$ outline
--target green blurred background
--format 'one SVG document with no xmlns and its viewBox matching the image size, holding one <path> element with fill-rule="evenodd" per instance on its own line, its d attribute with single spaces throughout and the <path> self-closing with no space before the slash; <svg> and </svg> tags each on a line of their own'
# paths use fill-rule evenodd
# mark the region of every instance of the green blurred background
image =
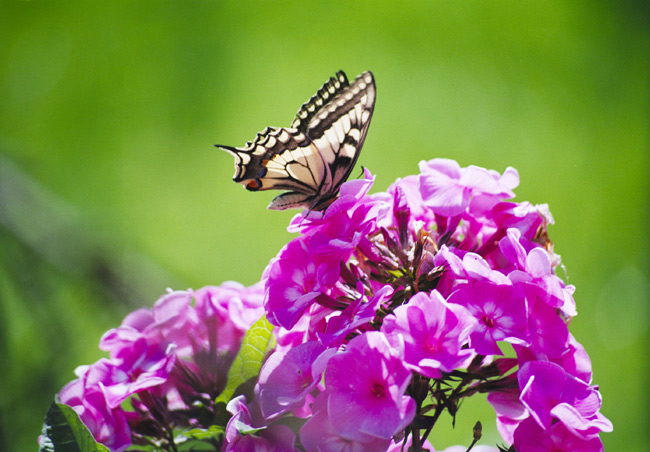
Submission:
<svg viewBox="0 0 650 452">
<path fill-rule="evenodd" d="M 211 147 L 215 143 L 241 146 L 266 126 L 288 126 L 299 106 L 335 71 L 343 68 L 351 79 L 365 69 L 374 71 L 379 91 L 375 114 L 359 163 L 377 174 L 376 190 L 382 190 L 396 178 L 416 172 L 419 160 L 444 157 L 501 171 L 510 165 L 518 169 L 522 180 L 515 200 L 549 204 L 557 223 L 549 231 L 576 291 L 579 314 L 570 327 L 589 352 L 604 399 L 603 411 L 615 424 L 615 432 L 602 436 L 607 450 L 646 450 L 648 446 L 648 260 L 650 43 L 648 5 L 645 1 L 288 2 L 16 2 L 4 0 L 0 10 L 0 450 L 35 450 L 42 419 L 54 394 L 73 377 L 74 367 L 99 359 L 98 338 L 135 307 L 150 306 L 167 287 L 182 289 L 233 280 L 256 283 L 268 261 L 290 237 L 285 228 L 293 213 L 265 211 L 272 193 L 249 193 L 232 181 L 232 157 Z M 485 445 L 498 441 L 490 408 L 481 400 L 470 400 L 461 409 L 455 431 L 446 419 L 431 439 L 437 448 L 471 441 L 471 426 L 480 418 L 485 428 Z"/>
</svg>

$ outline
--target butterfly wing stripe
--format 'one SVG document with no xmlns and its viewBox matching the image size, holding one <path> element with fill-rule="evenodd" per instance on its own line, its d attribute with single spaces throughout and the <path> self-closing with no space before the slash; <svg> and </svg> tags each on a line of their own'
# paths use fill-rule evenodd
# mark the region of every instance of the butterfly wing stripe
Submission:
<svg viewBox="0 0 650 452">
<path fill-rule="evenodd" d="M 347 179 L 359 155 L 372 114 L 374 106 L 375 92 L 374 82 L 370 73 L 364 73 L 356 79 L 347 91 L 341 94 L 325 107 L 312 121 L 308 133 L 313 142 L 318 148 L 323 158 L 330 166 L 331 179 L 324 182 L 319 191 L 325 198 L 335 193 L 342 182 Z"/>
<path fill-rule="evenodd" d="M 349 115 L 353 109 L 360 113 L 367 110 L 369 113 L 367 117 L 360 114 L 354 117 L 350 117 L 350 121 L 366 128 L 369 124 L 374 107 L 376 92 L 373 78 L 371 72 L 366 72 L 357 77 L 346 93 L 335 98 L 320 111 L 317 116 L 312 119 L 306 134 L 313 140 L 317 139 L 337 121 L 342 117 Z M 355 117 L 358 121 L 353 121 Z"/>
<path fill-rule="evenodd" d="M 334 155 L 327 155 L 323 152 L 324 159 L 330 163 L 330 169 L 331 181 L 328 187 L 321 187 L 321 193 L 324 199 L 330 198 L 336 195 L 340 186 L 349 176 L 361 151 L 373 112 L 376 92 L 372 74 L 368 72 L 359 76 L 351 86 L 348 92 L 336 99 L 318 115 L 317 119 L 310 126 L 308 133 L 314 142 L 320 144 L 321 140 L 314 139 L 320 128 L 329 125 L 331 132 L 324 128 L 323 136 L 335 148 Z M 338 110 L 334 111 L 334 115 L 327 116 L 330 110 L 338 105 Z M 348 113 L 336 118 L 336 111 Z M 345 132 L 345 137 L 340 139 L 340 131 Z M 333 141 L 335 135 L 339 142 Z"/>
<path fill-rule="evenodd" d="M 341 147 L 341 151 L 334 165 L 329 168 L 332 174 L 332 190 L 337 191 L 339 186 L 347 179 L 357 157 L 357 147 L 356 143 L 346 142 Z"/>
<path fill-rule="evenodd" d="M 291 190 L 309 196 L 315 196 L 326 172 L 325 165 L 317 149 L 308 137 L 296 130 L 283 128 L 267 128 L 256 136 L 256 140 L 249 142 L 245 148 L 237 148 L 226 146 L 218 146 L 235 156 L 235 166 L 236 170 L 233 180 L 245 185 L 247 189 L 254 191 L 272 189 Z"/>
<path fill-rule="evenodd" d="M 295 128 L 304 133 L 305 133 L 313 117 L 335 96 L 349 87 L 349 83 L 345 74 L 343 71 L 338 71 L 335 76 L 330 78 L 317 92 L 317 93 L 301 106 L 292 123 L 290 128 Z"/>
</svg>

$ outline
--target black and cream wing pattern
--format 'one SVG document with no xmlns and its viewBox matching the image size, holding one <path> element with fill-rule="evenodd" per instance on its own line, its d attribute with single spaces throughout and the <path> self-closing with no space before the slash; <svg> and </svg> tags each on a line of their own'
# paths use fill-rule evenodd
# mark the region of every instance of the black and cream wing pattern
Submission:
<svg viewBox="0 0 650 452">
<path fill-rule="evenodd" d="M 289 128 L 267 127 L 243 147 L 216 146 L 232 154 L 235 159 L 235 172 L 233 180 L 244 185 L 247 189 L 253 191 L 275 189 L 287 191 L 273 198 L 268 208 L 278 210 L 293 208 L 303 208 L 316 211 L 323 210 L 337 197 L 340 186 L 350 175 L 361 151 L 374 109 L 376 90 L 373 75 L 370 71 L 360 74 L 350 85 L 344 72 L 340 71 L 333 76 L 301 107 Z"/>
</svg>

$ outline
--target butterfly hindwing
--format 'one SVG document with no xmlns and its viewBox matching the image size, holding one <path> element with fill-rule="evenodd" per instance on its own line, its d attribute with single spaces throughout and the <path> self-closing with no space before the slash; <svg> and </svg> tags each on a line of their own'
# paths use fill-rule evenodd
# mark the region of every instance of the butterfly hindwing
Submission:
<svg viewBox="0 0 650 452">
<path fill-rule="evenodd" d="M 375 98 L 375 86 L 371 72 L 362 73 L 350 86 L 344 73 L 340 71 L 332 77 L 299 110 L 290 128 L 278 128 L 268 127 L 242 148 L 218 146 L 234 155 L 236 171 L 233 180 L 242 184 L 251 191 L 274 189 L 289 190 L 273 199 L 269 209 L 306 208 L 313 210 L 322 210 L 336 198 L 340 186 L 349 176 L 355 164 L 364 141 L 373 111 Z"/>
<path fill-rule="evenodd" d="M 264 131 L 258 133 L 255 139 L 242 148 L 218 146 L 234 155 L 236 172 L 233 181 L 244 184 L 246 188 L 252 191 L 275 189 L 292 190 L 307 194 L 317 191 L 324 176 L 325 169 L 320 156 L 314 154 L 318 152 L 310 139 L 303 133 L 295 129 L 267 127 Z"/>
</svg>

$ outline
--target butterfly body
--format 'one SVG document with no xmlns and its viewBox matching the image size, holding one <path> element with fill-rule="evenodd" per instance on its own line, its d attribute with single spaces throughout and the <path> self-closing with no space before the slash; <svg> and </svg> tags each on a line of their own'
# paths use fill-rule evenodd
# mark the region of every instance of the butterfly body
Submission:
<svg viewBox="0 0 650 452">
<path fill-rule="evenodd" d="M 291 208 L 304 208 L 312 210 L 324 210 L 337 196 L 341 184 L 347 180 L 359 156 L 373 112 L 376 93 L 373 76 L 370 72 L 363 72 L 350 86 L 344 73 L 340 70 L 335 77 L 331 77 L 308 102 L 302 105 L 289 128 L 267 127 L 242 148 L 217 145 L 235 157 L 235 173 L 233 180 L 244 185 L 247 189 L 253 191 L 275 189 L 288 191 L 272 199 L 269 209 L 280 210 Z"/>
</svg>

